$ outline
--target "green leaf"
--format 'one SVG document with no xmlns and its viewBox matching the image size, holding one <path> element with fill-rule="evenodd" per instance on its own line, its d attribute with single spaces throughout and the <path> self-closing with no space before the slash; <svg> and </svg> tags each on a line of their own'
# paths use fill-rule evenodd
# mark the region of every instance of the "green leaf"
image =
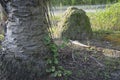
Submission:
<svg viewBox="0 0 120 80">
<path fill-rule="evenodd" d="M 50 73 L 51 71 L 51 69 L 46 69 L 46 72 Z"/>
<path fill-rule="evenodd" d="M 57 71 L 53 73 L 49 76 L 53 77 L 57 77 L 57 73 L 58 75 Z"/>
<path fill-rule="evenodd" d="M 54 64 L 58 64 L 59 63 L 57 58 L 54 59 Z"/>
<path fill-rule="evenodd" d="M 64 71 L 64 76 L 68 76 L 72 74 L 72 72 L 67 70 Z"/>
<path fill-rule="evenodd" d="M 57 76 L 60 77 L 62 76 L 62 73 L 58 73 Z"/>
<path fill-rule="evenodd" d="M 55 66 L 52 66 L 51 71 L 54 72 L 55 72 Z"/>
<path fill-rule="evenodd" d="M 47 61 L 47 64 L 51 64 L 52 62 L 51 58 L 50 60 L 49 58 Z"/>
</svg>

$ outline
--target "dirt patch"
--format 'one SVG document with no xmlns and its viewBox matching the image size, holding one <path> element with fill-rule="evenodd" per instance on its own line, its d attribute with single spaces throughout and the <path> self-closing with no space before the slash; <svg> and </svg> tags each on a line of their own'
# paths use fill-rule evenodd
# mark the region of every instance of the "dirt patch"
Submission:
<svg viewBox="0 0 120 80">
<path fill-rule="evenodd" d="M 87 42 L 88 41 L 81 41 L 81 43 L 84 43 L 86 45 L 93 46 L 88 48 L 87 48 L 79 46 L 72 45 L 68 45 L 61 48 L 61 47 L 59 48 L 60 58 L 60 64 L 66 68 L 67 69 L 71 71 L 72 71 L 72 75 L 68 77 L 68 79 L 66 80 L 120 80 L 120 58 L 113 57 L 109 57 L 104 54 L 104 50 L 108 49 L 108 53 L 112 50 L 113 52 L 120 51 L 120 45 L 118 46 L 113 45 L 111 42 L 98 40 L 94 39 Z M 61 44 L 65 43 L 63 42 L 65 41 L 57 41 Z M 65 79 L 60 79 L 63 80 Z"/>
</svg>

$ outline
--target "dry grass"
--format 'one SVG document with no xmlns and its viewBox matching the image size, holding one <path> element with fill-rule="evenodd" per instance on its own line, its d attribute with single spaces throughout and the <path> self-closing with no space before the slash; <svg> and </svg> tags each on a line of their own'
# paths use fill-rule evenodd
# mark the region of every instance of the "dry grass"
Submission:
<svg viewBox="0 0 120 80">
<path fill-rule="evenodd" d="M 111 35 L 107 35 L 103 37 L 103 39 L 114 43 L 116 45 L 120 45 L 120 34 L 109 34 Z"/>
</svg>

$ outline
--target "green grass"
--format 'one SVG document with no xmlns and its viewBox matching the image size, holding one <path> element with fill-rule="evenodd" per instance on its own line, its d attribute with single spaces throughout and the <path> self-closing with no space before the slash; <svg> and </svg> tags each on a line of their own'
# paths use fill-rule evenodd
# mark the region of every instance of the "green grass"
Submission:
<svg viewBox="0 0 120 80">
<path fill-rule="evenodd" d="M 112 30 L 116 31 L 120 31 L 120 3 L 115 3 L 117 4 L 113 4 L 111 7 L 107 8 L 109 7 L 106 7 L 105 11 L 98 11 L 95 13 L 87 13 L 88 17 L 89 16 L 91 23 L 92 29 L 95 30 L 110 30 L 114 31 Z"/>
</svg>

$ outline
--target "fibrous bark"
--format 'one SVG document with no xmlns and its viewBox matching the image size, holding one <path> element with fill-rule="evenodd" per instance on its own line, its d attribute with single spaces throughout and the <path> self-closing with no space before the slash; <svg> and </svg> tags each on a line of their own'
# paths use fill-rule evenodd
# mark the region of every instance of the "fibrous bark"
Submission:
<svg viewBox="0 0 120 80">
<path fill-rule="evenodd" d="M 47 55 L 49 54 L 49 50 L 48 49 L 44 43 L 44 37 L 49 34 L 48 33 L 47 29 L 49 24 L 48 25 L 48 20 L 46 17 L 48 14 L 47 4 L 48 0 L 11 0 L 11 1 L 7 3 L 8 15 L 8 19 L 7 30 L 4 42 L 3 41 L 2 48 L 3 50 L 1 54 L 0 73 L 0 80 L 44 80 L 40 77 L 42 76 L 42 78 L 45 73 L 45 71 L 46 65 L 44 60 L 46 56 Z"/>
</svg>

